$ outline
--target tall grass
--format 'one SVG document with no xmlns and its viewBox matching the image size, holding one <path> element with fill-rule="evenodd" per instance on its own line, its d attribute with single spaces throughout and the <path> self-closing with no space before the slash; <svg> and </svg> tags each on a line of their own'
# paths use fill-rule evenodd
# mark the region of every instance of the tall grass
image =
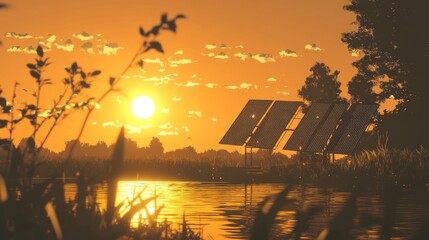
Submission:
<svg viewBox="0 0 429 240">
<path fill-rule="evenodd" d="M 384 146 L 370 151 L 365 151 L 349 159 L 346 159 L 338 163 L 338 170 L 357 178 L 368 178 L 373 179 L 379 182 L 384 181 L 388 181 L 398 185 L 413 186 L 429 186 L 429 155 L 427 150 L 422 147 L 420 149 L 412 150 L 405 149 L 401 150 L 397 149 L 390 149 Z"/>
<path fill-rule="evenodd" d="M 398 186 L 413 187 L 429 187 L 429 155 L 427 149 L 423 148 L 414 150 L 402 149 L 394 149 L 384 146 L 380 146 L 376 149 L 362 152 L 354 156 L 347 157 L 336 161 L 327 165 L 322 164 L 321 161 L 314 161 L 296 162 L 276 170 L 273 174 L 281 175 L 285 178 L 298 183 L 337 187 L 364 185 L 371 187 L 375 187 L 381 184 L 388 183 L 392 183 Z"/>
</svg>

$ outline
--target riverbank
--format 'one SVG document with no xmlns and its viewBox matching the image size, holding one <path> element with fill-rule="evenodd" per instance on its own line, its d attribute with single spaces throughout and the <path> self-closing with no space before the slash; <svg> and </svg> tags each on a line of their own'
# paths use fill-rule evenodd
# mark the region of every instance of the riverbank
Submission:
<svg viewBox="0 0 429 240">
<path fill-rule="evenodd" d="M 302 161 L 290 161 L 281 165 L 269 165 L 269 158 L 264 163 L 255 162 L 252 168 L 242 166 L 236 162 L 231 163 L 202 160 L 197 161 L 158 159 L 139 161 L 129 161 L 124 164 L 121 178 L 131 180 L 145 180 L 158 181 L 162 180 L 181 181 L 225 182 L 240 183 L 278 183 L 291 182 L 301 184 L 306 184 L 323 187 L 349 187 L 360 186 L 375 187 L 387 183 L 402 187 L 429 187 L 429 166 L 428 151 L 423 148 L 415 150 L 402 150 L 382 148 L 370 151 L 365 151 L 357 155 L 341 159 L 329 164 L 322 164 L 320 160 L 304 156 Z M 89 161 L 73 161 L 71 165 L 67 167 L 65 174 L 66 178 L 74 178 L 79 173 L 99 179 L 106 179 L 107 161 L 94 159 Z M 53 160 L 44 163 L 37 171 L 38 177 L 51 177 L 53 173 L 57 173 L 57 177 L 62 177 L 61 161 Z"/>
</svg>

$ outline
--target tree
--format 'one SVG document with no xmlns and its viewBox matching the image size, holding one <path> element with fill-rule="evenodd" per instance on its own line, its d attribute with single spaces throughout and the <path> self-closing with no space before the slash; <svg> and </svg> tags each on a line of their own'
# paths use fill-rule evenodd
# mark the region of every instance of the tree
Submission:
<svg viewBox="0 0 429 240">
<path fill-rule="evenodd" d="M 158 158 L 162 156 L 164 152 L 164 148 L 162 143 L 159 138 L 153 137 L 149 145 L 148 150 L 148 154 L 152 157 L 158 157 Z"/>
<path fill-rule="evenodd" d="M 309 69 L 313 73 L 306 78 L 304 86 L 298 91 L 298 95 L 302 97 L 306 103 L 306 104 L 315 102 L 324 103 L 343 102 L 347 101 L 344 98 L 340 97 L 341 90 L 340 89 L 341 83 L 337 79 L 340 72 L 336 70 L 332 74 L 329 67 L 323 63 L 316 62 L 314 66 Z"/>
<path fill-rule="evenodd" d="M 358 52 L 363 56 L 352 64 L 357 68 L 358 72 L 348 85 L 353 102 L 366 103 L 382 103 L 389 99 L 395 99 L 398 103 L 393 111 L 386 112 L 380 116 L 379 123 L 377 127 L 380 132 L 388 135 L 390 144 L 396 146 L 418 147 L 419 145 L 428 146 L 428 114 L 426 110 L 429 103 L 428 84 L 429 77 L 427 71 L 429 51 L 429 32 L 424 29 L 429 29 L 429 19 L 426 15 L 426 1 L 412 0 L 351 0 L 350 4 L 345 6 L 345 10 L 356 13 L 357 30 L 342 34 L 342 41 L 348 44 L 349 50 Z M 375 88 L 380 90 L 375 92 Z"/>
</svg>

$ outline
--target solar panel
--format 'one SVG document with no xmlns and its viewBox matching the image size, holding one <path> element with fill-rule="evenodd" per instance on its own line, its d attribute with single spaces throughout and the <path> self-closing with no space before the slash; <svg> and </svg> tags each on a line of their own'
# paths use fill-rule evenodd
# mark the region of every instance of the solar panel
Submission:
<svg viewBox="0 0 429 240">
<path fill-rule="evenodd" d="M 235 120 L 224 136 L 220 142 L 220 144 L 236 145 L 240 146 L 244 144 L 249 136 L 250 136 L 254 129 L 261 119 L 272 103 L 272 100 L 249 100 L 248 102 Z"/>
<path fill-rule="evenodd" d="M 286 150 L 304 151 L 311 139 L 313 135 L 318 128 L 321 123 L 322 123 L 325 116 L 329 111 L 331 104 L 321 103 L 313 103 L 309 108 L 307 112 L 303 117 L 293 133 L 286 144 L 283 149 Z"/>
<path fill-rule="evenodd" d="M 301 102 L 276 101 L 270 109 L 258 127 L 255 132 L 251 137 L 247 145 L 248 146 L 260 148 L 273 149 L 281 136 L 286 127 L 289 123 L 295 114 L 297 110 L 301 104 Z"/>
<path fill-rule="evenodd" d="M 315 133 L 313 138 L 308 146 L 304 151 L 311 152 L 322 152 L 323 148 L 325 147 L 328 140 L 338 124 L 339 121 L 344 112 L 347 110 L 348 104 L 335 104 L 331 106 L 330 111 L 325 120 L 320 127 Z"/>
<path fill-rule="evenodd" d="M 377 105 L 367 105 L 353 104 L 350 109 L 347 113 L 347 117 L 343 120 L 338 129 L 336 133 L 334 134 L 333 139 L 329 145 L 328 150 L 330 152 L 338 154 L 352 154 L 365 130 L 370 122 L 378 107 Z"/>
</svg>

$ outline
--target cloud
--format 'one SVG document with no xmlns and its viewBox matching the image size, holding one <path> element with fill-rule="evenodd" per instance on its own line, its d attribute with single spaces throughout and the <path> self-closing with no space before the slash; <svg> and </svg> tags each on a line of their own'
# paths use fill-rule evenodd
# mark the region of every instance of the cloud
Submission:
<svg viewBox="0 0 429 240">
<path fill-rule="evenodd" d="M 182 126 L 182 130 L 186 132 L 190 132 L 190 130 L 188 126 Z"/>
<path fill-rule="evenodd" d="M 117 51 L 121 49 L 125 49 L 122 47 L 121 47 L 116 43 L 108 43 L 104 45 L 103 44 L 103 49 L 102 54 L 110 56 L 111 55 L 117 56 L 115 55 L 117 55 Z"/>
<path fill-rule="evenodd" d="M 244 61 L 248 58 L 253 56 L 250 54 L 237 53 L 233 56 L 240 58 L 243 62 Z"/>
<path fill-rule="evenodd" d="M 249 83 L 242 83 L 241 85 L 240 83 L 240 88 L 243 89 L 248 89 L 253 85 Z"/>
<path fill-rule="evenodd" d="M 291 95 L 290 94 L 290 93 L 286 91 L 278 91 L 275 93 L 287 96 Z"/>
<path fill-rule="evenodd" d="M 193 116 L 202 117 L 202 113 L 201 111 L 191 110 L 189 112 L 188 110 L 188 115 L 187 117 L 189 118 Z"/>
<path fill-rule="evenodd" d="M 214 88 L 220 85 L 216 83 L 208 83 L 204 85 L 209 88 Z"/>
<path fill-rule="evenodd" d="M 245 47 L 242 45 L 238 45 L 236 46 L 235 47 L 235 48 L 239 48 L 243 49 Z"/>
<path fill-rule="evenodd" d="M 280 57 L 298 57 L 298 55 L 295 51 L 288 49 L 284 50 L 283 50 L 279 52 Z"/>
<path fill-rule="evenodd" d="M 53 43 L 56 39 L 56 35 L 50 34 L 49 34 L 47 39 L 45 40 L 48 42 Z"/>
<path fill-rule="evenodd" d="M 81 40 L 82 41 L 86 41 L 94 38 L 93 36 L 86 32 L 81 32 L 83 33 L 76 34 L 72 34 L 72 36 Z"/>
<path fill-rule="evenodd" d="M 252 58 L 262 63 L 271 62 L 275 62 L 275 61 L 274 57 L 270 54 L 256 54 L 258 55 L 253 55 Z"/>
<path fill-rule="evenodd" d="M 35 49 L 31 46 L 25 47 L 17 46 L 13 46 L 9 48 L 8 47 L 7 52 L 21 52 L 25 53 L 34 54 L 36 53 Z"/>
<path fill-rule="evenodd" d="M 234 85 L 230 85 L 225 87 L 227 88 L 225 89 L 235 90 L 239 88 L 239 87 Z"/>
<path fill-rule="evenodd" d="M 46 42 L 42 41 L 38 41 L 40 42 L 37 44 L 45 46 L 50 49 L 52 47 L 52 43 L 55 42 L 56 38 L 56 36 L 52 34 L 49 34 L 47 38 L 46 37 Z"/>
<path fill-rule="evenodd" d="M 8 47 L 7 52 L 19 52 L 31 54 L 36 54 L 36 51 L 34 47 L 32 46 L 25 47 L 17 46 L 13 46 L 9 48 Z M 49 48 L 43 47 L 43 51 L 46 52 L 48 52 L 52 50 Z"/>
<path fill-rule="evenodd" d="M 141 60 L 146 63 L 151 63 L 158 64 L 162 67 L 164 66 L 164 62 L 163 62 L 158 58 L 153 59 L 147 58 Z"/>
<path fill-rule="evenodd" d="M 177 101 L 181 101 L 183 99 L 179 97 L 174 97 L 170 100 L 177 102 Z"/>
<path fill-rule="evenodd" d="M 174 52 L 174 55 L 183 55 L 184 51 L 183 53 L 183 50 L 179 50 L 179 51 Z"/>
<path fill-rule="evenodd" d="M 204 54 L 201 55 L 205 56 L 212 57 L 216 59 L 226 59 L 230 58 L 226 53 L 222 52 L 221 52 L 218 54 L 216 54 L 212 52 L 211 52 L 207 54 L 202 53 Z"/>
<path fill-rule="evenodd" d="M 176 131 L 162 131 L 160 132 L 156 135 L 163 136 L 176 136 L 180 134 Z"/>
<path fill-rule="evenodd" d="M 162 108 L 161 111 L 161 113 L 168 114 L 169 114 L 170 110 L 169 108 Z"/>
<path fill-rule="evenodd" d="M 220 44 L 219 48 L 222 49 L 231 49 L 231 47 L 223 43 L 221 44 Z"/>
<path fill-rule="evenodd" d="M 172 129 L 173 127 L 170 122 L 166 122 L 166 123 L 159 126 L 160 129 Z"/>
<path fill-rule="evenodd" d="M 81 50 L 87 53 L 91 54 L 95 54 L 93 47 L 93 43 L 91 42 L 86 42 L 81 45 Z"/>
<path fill-rule="evenodd" d="M 257 88 L 259 86 L 248 83 L 241 83 L 239 86 L 235 85 L 229 85 L 224 88 L 231 90 L 244 89 L 250 89 L 253 85 L 253 88 Z"/>
<path fill-rule="evenodd" d="M 193 87 L 201 85 L 199 84 L 201 83 L 191 82 L 193 81 L 189 81 L 185 84 L 180 83 L 176 83 L 174 84 L 178 86 L 189 87 Z"/>
<path fill-rule="evenodd" d="M 206 49 L 211 50 L 216 48 L 217 47 L 216 44 L 206 44 L 205 47 Z"/>
<path fill-rule="evenodd" d="M 193 61 L 189 59 L 178 59 L 176 60 L 171 57 L 169 57 L 168 60 L 170 64 L 170 67 L 178 67 L 176 66 L 186 64 L 190 64 L 192 63 L 197 61 Z"/>
<path fill-rule="evenodd" d="M 154 85 L 157 86 L 165 84 L 168 84 L 169 82 L 174 80 L 174 77 L 176 77 L 179 75 L 175 73 L 171 73 L 173 74 L 168 74 L 164 76 L 158 77 L 154 76 L 152 77 L 147 77 L 139 76 L 139 78 L 143 78 L 143 81 L 146 82 L 154 82 Z"/>
<path fill-rule="evenodd" d="M 267 79 L 267 82 L 277 82 L 277 79 L 276 79 L 272 77 L 271 77 Z"/>
<path fill-rule="evenodd" d="M 35 37 L 29 34 L 25 33 L 22 34 L 13 32 L 9 32 L 5 33 L 6 38 L 7 37 L 22 39 L 40 39 L 38 45 L 44 46 L 44 50 L 47 51 L 51 50 L 55 44 L 56 49 L 72 52 L 75 48 L 75 43 L 74 45 L 71 39 L 57 41 L 57 36 L 53 34 L 50 34 L 46 37 Z M 77 34 L 72 34 L 72 36 L 81 40 L 84 41 L 80 46 L 80 50 L 90 54 L 102 54 L 110 56 L 111 55 L 116 56 L 119 50 L 124 48 L 117 43 L 109 43 L 94 45 L 90 40 L 94 38 L 93 36 L 85 32 Z M 10 48 L 9 52 L 18 52 L 35 53 L 35 47 L 25 47 L 15 46 Z M 101 34 L 97 34 L 97 41 L 101 42 Z"/>
<path fill-rule="evenodd" d="M 322 51 L 325 50 L 319 47 L 315 44 L 314 43 L 312 44 L 306 44 L 304 48 L 306 50 L 318 51 Z"/>
<path fill-rule="evenodd" d="M 213 117 L 210 119 L 214 122 L 217 122 L 218 120 L 218 119 Z"/>
<path fill-rule="evenodd" d="M 7 32 L 3 35 L 6 37 L 10 38 L 25 39 L 39 38 L 41 37 L 34 37 L 30 34 L 26 33 L 22 33 L 21 35 L 21 33 L 11 32 Z"/>
<path fill-rule="evenodd" d="M 120 122 L 118 120 L 114 122 L 113 121 L 105 122 L 102 124 L 103 128 L 110 127 L 116 127 L 118 128 L 124 126 L 124 127 L 128 132 L 129 133 L 135 133 L 140 134 L 142 131 L 142 129 L 146 129 L 153 128 L 153 125 L 145 125 L 135 126 L 127 124 L 124 124 Z"/>
</svg>

